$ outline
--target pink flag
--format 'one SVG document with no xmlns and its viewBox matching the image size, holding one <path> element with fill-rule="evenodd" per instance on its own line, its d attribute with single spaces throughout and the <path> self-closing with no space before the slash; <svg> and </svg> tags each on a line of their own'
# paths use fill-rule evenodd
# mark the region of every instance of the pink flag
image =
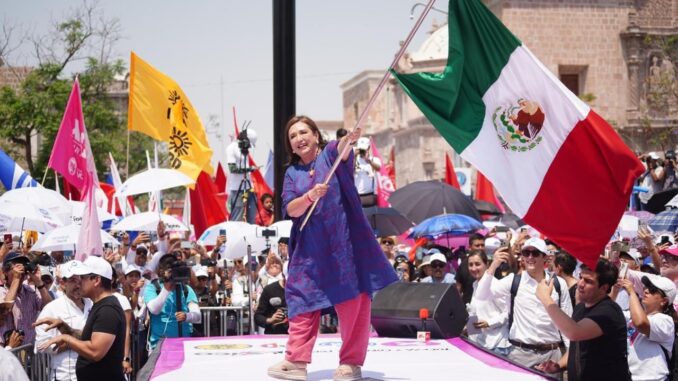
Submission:
<svg viewBox="0 0 678 381">
<path fill-rule="evenodd" d="M 98 188 L 99 184 L 86 129 L 82 110 L 79 83 L 76 78 L 73 86 L 59 130 L 54 143 L 48 166 L 61 174 L 68 182 L 79 190 L 84 201 L 87 186 L 86 179 L 88 171 L 94 173 L 93 184 Z"/>
<path fill-rule="evenodd" d="M 379 170 L 376 175 L 377 182 L 377 207 L 390 207 L 388 200 L 392 192 L 396 190 L 391 179 L 389 175 L 387 167 L 383 163 L 382 158 L 375 144 L 371 140 L 372 156 L 378 158 L 382 164 Z"/>
<path fill-rule="evenodd" d="M 53 147 L 48 166 L 58 172 L 71 184 L 79 190 L 85 203 L 85 208 L 78 243 L 76 247 L 76 259 L 83 261 L 89 255 L 102 255 L 102 245 L 100 229 L 96 206 L 95 191 L 99 186 L 98 177 L 84 121 L 81 102 L 79 83 L 76 78 L 73 86 L 60 127 Z"/>
<path fill-rule="evenodd" d="M 84 197 L 85 205 L 85 214 L 83 215 L 82 224 L 80 228 L 80 233 L 76 250 L 75 259 L 83 261 L 90 255 L 102 256 L 103 252 L 100 228 L 100 223 L 98 218 L 95 197 L 95 188 L 90 186 L 85 193 Z"/>
</svg>

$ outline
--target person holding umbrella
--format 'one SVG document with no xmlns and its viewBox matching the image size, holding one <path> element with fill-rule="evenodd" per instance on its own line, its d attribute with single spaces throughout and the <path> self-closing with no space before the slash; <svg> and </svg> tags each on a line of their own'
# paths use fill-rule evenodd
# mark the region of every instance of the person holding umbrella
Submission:
<svg viewBox="0 0 678 381">
<path fill-rule="evenodd" d="M 284 178 L 282 196 L 282 210 L 293 222 L 289 245 L 290 261 L 285 293 L 288 306 L 289 333 L 284 360 L 268 368 L 268 376 L 289 380 L 305 380 L 319 326 L 322 308 L 334 306 L 337 312 L 343 344 L 340 350 L 339 366 L 335 371 L 334 380 L 355 380 L 361 378 L 361 367 L 365 360 L 369 337 L 371 298 L 373 293 L 398 280 L 394 269 L 382 251 L 363 213 L 359 196 L 354 184 L 352 150 L 344 149 L 360 137 L 360 130 L 353 131 L 339 141 L 325 142 L 315 122 L 306 116 L 295 116 L 288 123 L 286 129 L 286 147 L 291 159 Z M 341 157 L 336 172 L 327 185 L 323 183 L 339 155 L 348 151 Z M 300 229 L 304 216 L 315 201 L 319 201 L 304 229 Z"/>
</svg>

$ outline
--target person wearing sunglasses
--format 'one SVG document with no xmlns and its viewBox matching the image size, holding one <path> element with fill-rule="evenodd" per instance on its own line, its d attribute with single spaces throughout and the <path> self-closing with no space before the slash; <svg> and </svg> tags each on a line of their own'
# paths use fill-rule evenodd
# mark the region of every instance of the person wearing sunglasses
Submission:
<svg viewBox="0 0 678 381">
<path fill-rule="evenodd" d="M 537 285 L 543 280 L 551 277 L 545 270 L 545 263 L 547 251 L 546 243 L 542 239 L 536 238 L 530 238 L 523 243 L 521 250 L 521 255 L 524 265 L 524 270 L 519 274 L 511 273 L 501 279 L 497 279 L 493 276 L 501 264 L 509 261 L 508 247 L 501 247 L 494 253 L 492 263 L 479 281 L 473 297 L 485 301 L 503 298 L 509 309 L 509 342 L 513 345 L 507 356 L 510 360 L 527 367 L 531 367 L 550 360 L 556 362 L 561 358 L 563 349 L 567 344 L 544 307 L 537 298 L 536 293 Z M 560 287 L 561 293 L 555 290 L 551 293 L 551 297 L 569 317 L 572 313 L 572 306 L 566 283 L 562 278 L 556 277 Z"/>
<path fill-rule="evenodd" d="M 431 275 L 426 277 L 422 279 L 421 283 L 455 283 L 455 279 L 454 275 L 446 271 L 447 265 L 447 260 L 444 254 L 440 253 L 440 251 L 436 249 L 430 249 L 429 252 L 431 255 L 430 259 Z"/>
</svg>

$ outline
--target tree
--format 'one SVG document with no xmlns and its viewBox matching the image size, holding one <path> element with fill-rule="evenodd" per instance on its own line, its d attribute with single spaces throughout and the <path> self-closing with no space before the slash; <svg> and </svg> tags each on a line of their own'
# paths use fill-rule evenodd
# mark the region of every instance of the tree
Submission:
<svg viewBox="0 0 678 381">
<path fill-rule="evenodd" d="M 68 72 L 78 68 L 84 116 L 92 149 L 99 174 L 106 172 L 106 161 L 110 151 L 120 166 L 125 166 L 127 146 L 126 116 L 124 110 L 118 111 L 108 92 L 118 77 L 125 73 L 126 69 L 122 60 L 112 58 L 113 47 L 121 34 L 118 19 L 107 19 L 96 5 L 85 2 L 82 7 L 75 10 L 64 20 L 54 24 L 49 34 L 22 39 L 21 43 L 28 42 L 32 44 L 37 67 L 29 73 L 16 90 L 6 86 L 0 90 L 0 137 L 7 139 L 23 157 L 30 173 L 36 178 L 42 178 L 52 150 L 52 143 L 58 131 L 75 75 Z M 134 146 L 130 148 L 130 172 L 146 166 L 144 150 L 152 146 L 151 139 L 139 135 L 134 137 Z M 11 62 L 10 54 L 16 45 L 10 40 L 15 29 L 7 27 L 0 36 L 0 58 L 6 63 Z M 32 157 L 34 136 L 39 136 L 42 142 L 35 163 Z M 50 170 L 49 175 L 52 179 L 54 174 Z"/>
</svg>

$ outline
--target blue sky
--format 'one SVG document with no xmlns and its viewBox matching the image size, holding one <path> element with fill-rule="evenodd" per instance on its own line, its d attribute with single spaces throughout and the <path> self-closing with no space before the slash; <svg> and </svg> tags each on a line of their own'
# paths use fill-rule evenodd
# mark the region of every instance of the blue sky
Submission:
<svg viewBox="0 0 678 381">
<path fill-rule="evenodd" d="M 116 0 L 99 2 L 99 6 L 108 18 L 118 18 L 121 24 L 123 37 L 116 45 L 115 54 L 129 63 L 129 53 L 132 49 L 142 58 L 177 81 L 187 94 L 206 125 L 209 115 L 215 115 L 220 122 L 223 113 L 225 126 L 208 130 L 216 156 L 222 155 L 216 135 L 233 134 L 231 107 L 236 106 L 239 122 L 249 119 L 261 138 L 254 155 L 262 165 L 272 142 L 273 101 L 272 88 L 272 1 L 255 0 L 245 1 L 204 1 Z M 342 116 L 342 98 L 340 84 L 366 69 L 385 70 L 415 22 L 409 15 L 415 0 L 296 0 L 297 43 L 297 113 L 304 113 L 317 120 L 340 120 Z M 79 0 L 41 0 L 19 1 L 0 0 L 0 22 L 13 24 L 37 34 L 45 34 L 52 20 L 60 20 L 71 10 L 83 3 Z M 426 37 L 433 19 L 444 21 L 444 15 L 431 12 L 408 50 L 416 50 Z M 35 64 L 30 47 L 26 47 L 15 54 L 13 64 Z M 436 7 L 445 9 L 448 2 L 437 0 Z M 417 7 L 415 20 L 423 8 Z"/>
</svg>

